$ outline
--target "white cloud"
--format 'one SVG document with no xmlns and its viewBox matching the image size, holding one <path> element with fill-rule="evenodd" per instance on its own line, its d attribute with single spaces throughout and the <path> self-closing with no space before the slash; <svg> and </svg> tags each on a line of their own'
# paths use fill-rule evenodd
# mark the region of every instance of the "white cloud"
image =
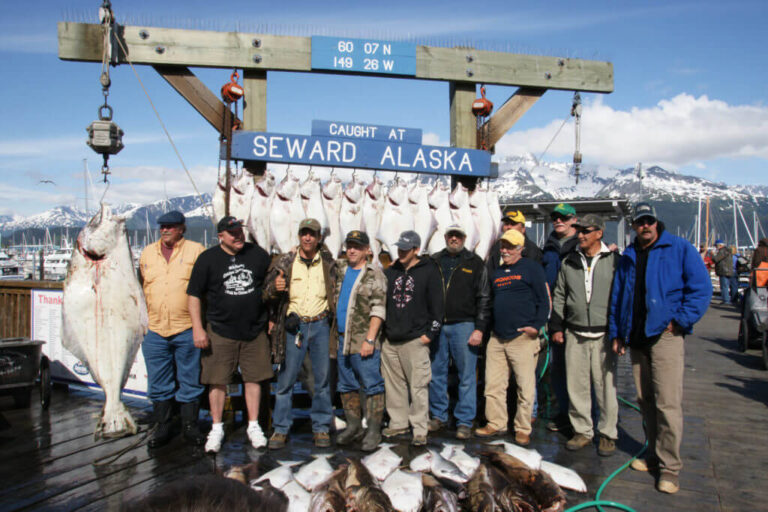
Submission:
<svg viewBox="0 0 768 512">
<path fill-rule="evenodd" d="M 604 104 L 601 96 L 584 105 L 582 116 L 582 153 L 585 161 L 624 167 L 641 162 L 675 168 L 686 165 L 694 165 L 717 158 L 755 157 L 768 160 L 768 107 L 760 105 L 731 105 L 719 100 L 713 100 L 704 95 L 697 97 L 687 94 L 680 94 L 670 99 L 661 101 L 653 108 L 633 108 L 628 111 L 616 110 Z M 562 121 L 556 120 L 546 126 L 507 134 L 496 146 L 499 155 L 532 153 L 538 156 L 552 139 Z M 570 157 L 574 150 L 573 124 L 571 120 L 550 146 L 546 158 Z"/>
</svg>

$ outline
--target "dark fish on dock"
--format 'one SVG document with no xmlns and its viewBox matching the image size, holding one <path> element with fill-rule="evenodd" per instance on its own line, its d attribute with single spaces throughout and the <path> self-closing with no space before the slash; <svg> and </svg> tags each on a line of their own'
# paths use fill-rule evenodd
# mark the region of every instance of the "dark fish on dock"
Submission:
<svg viewBox="0 0 768 512">
<path fill-rule="evenodd" d="M 93 217 L 79 234 L 71 259 L 63 289 L 62 326 L 62 339 L 64 347 L 87 366 L 94 380 L 105 392 L 105 403 L 95 431 L 96 438 L 119 437 L 137 433 L 137 426 L 129 411 L 121 401 L 121 392 L 125 384 L 148 325 L 147 309 L 141 286 L 136 275 L 126 233 L 124 216 L 113 215 L 109 207 L 102 203 L 100 212 Z"/>
<path fill-rule="evenodd" d="M 484 452 L 483 456 L 488 460 L 490 464 L 500 470 L 510 482 L 516 482 L 535 499 L 535 501 L 543 512 L 560 512 L 565 509 L 566 497 L 562 490 L 552 478 L 544 471 L 530 469 L 525 463 L 510 455 L 500 452 Z"/>
<path fill-rule="evenodd" d="M 389 498 L 379 486 L 377 481 L 359 459 L 347 459 L 349 464 L 347 469 L 347 473 L 344 484 L 346 497 L 347 512 L 389 512 L 394 510 Z"/>
<path fill-rule="evenodd" d="M 431 475 L 427 474 L 422 474 L 423 494 L 423 510 L 435 512 L 457 512 L 459 509 L 459 497 L 453 492 L 440 485 L 440 482 Z"/>
<path fill-rule="evenodd" d="M 346 478 L 347 466 L 343 465 L 337 469 L 323 482 L 316 486 L 311 496 L 309 512 L 333 512 L 345 510 L 346 504 L 344 485 Z"/>
<path fill-rule="evenodd" d="M 469 510 L 476 512 L 503 512 L 495 498 L 495 493 L 492 484 L 488 466 L 482 463 L 477 468 L 473 475 L 467 483 Z"/>
</svg>

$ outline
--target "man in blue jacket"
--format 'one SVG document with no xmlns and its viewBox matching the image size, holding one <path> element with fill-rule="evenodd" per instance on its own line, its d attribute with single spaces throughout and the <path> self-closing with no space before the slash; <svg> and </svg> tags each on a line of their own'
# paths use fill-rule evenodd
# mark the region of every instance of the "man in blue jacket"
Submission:
<svg viewBox="0 0 768 512">
<path fill-rule="evenodd" d="M 682 399 L 684 359 L 684 335 L 692 332 L 693 325 L 703 316 L 711 300 L 712 288 L 709 275 L 697 251 L 689 242 L 666 231 L 662 222 L 658 221 L 655 210 L 649 203 L 637 203 L 632 220 L 632 226 L 637 235 L 633 244 L 626 249 L 619 263 L 612 289 L 609 322 L 609 335 L 616 353 L 623 356 L 629 344 L 638 400 L 643 414 L 648 442 L 647 459 L 635 459 L 630 467 L 639 471 L 659 470 L 657 488 L 660 492 L 675 493 L 679 490 L 678 476 L 682 466 L 680 451 L 683 429 Z"/>
</svg>

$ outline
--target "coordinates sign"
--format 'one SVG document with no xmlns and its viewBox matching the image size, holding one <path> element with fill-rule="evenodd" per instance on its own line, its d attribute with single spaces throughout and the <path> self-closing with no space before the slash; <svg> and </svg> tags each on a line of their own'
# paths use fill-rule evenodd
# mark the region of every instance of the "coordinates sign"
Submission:
<svg viewBox="0 0 768 512">
<path fill-rule="evenodd" d="M 311 69 L 322 69 L 347 72 L 416 76 L 416 45 L 411 43 L 393 42 L 374 40 L 320 36 L 311 36 Z"/>
<path fill-rule="evenodd" d="M 478 177 L 496 177 L 498 168 L 490 166 L 490 154 L 485 151 L 451 147 L 429 146 L 373 140 L 360 140 L 271 133 L 238 131 L 232 135 L 232 158 L 239 160 L 253 160 L 283 163 L 293 163 L 320 166 L 345 167 L 423 173 L 473 176 Z"/>
</svg>

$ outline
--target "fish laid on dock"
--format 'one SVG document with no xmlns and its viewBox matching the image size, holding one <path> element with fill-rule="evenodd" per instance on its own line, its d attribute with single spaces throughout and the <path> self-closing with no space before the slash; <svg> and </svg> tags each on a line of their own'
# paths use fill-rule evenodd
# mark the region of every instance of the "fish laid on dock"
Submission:
<svg viewBox="0 0 768 512">
<path fill-rule="evenodd" d="M 63 292 L 62 322 L 63 346 L 86 364 L 95 382 L 99 384 L 105 393 L 105 404 L 95 432 L 96 437 L 117 437 L 137 433 L 137 426 L 130 413 L 121 401 L 120 396 L 148 325 L 147 309 L 141 287 L 135 273 L 125 228 L 125 218 L 113 214 L 107 204 L 102 204 L 101 209 L 81 231 L 74 249 Z"/>
</svg>

